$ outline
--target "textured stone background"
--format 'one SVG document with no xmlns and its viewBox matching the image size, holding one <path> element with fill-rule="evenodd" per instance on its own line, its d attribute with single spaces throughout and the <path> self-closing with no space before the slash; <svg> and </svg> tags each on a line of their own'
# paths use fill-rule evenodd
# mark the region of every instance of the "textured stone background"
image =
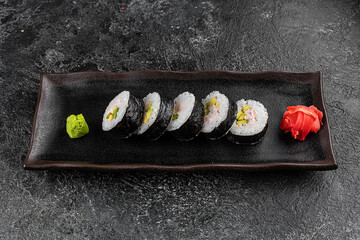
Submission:
<svg viewBox="0 0 360 240">
<path fill-rule="evenodd" d="M 360 239 L 360 173 L 359 169 L 360 127 L 360 12 L 359 1 L 301 1 L 250 1 L 132 0 L 68 1 L 0 0 L 0 115 L 0 140 L 0 239 L 220 239 Z M 158 69 L 184 71 L 211 69 L 246 71 L 278 70 L 299 71 L 324 71 L 325 101 L 329 115 L 335 152 L 339 165 L 337 171 L 251 174 L 237 173 L 199 173 L 185 174 L 163 173 L 109 173 L 26 171 L 21 168 L 29 143 L 41 72 L 68 72 L 88 70 L 115 71 L 127 71 L 141 69 Z"/>
</svg>

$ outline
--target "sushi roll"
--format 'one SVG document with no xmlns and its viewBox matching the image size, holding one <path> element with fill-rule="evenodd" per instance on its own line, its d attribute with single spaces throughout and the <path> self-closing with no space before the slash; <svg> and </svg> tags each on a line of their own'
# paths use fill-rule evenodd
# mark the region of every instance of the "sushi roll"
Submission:
<svg viewBox="0 0 360 240">
<path fill-rule="evenodd" d="M 169 125 L 167 129 L 174 137 L 181 141 L 188 141 L 192 139 L 197 136 L 200 132 L 203 125 L 205 112 L 204 111 L 203 106 L 200 102 L 196 100 L 194 95 L 188 92 L 184 92 L 176 97 L 174 101 L 175 105 L 173 111 L 173 115 Z"/>
<path fill-rule="evenodd" d="M 237 113 L 237 106 L 235 102 L 231 101 L 223 94 L 217 91 L 214 91 L 207 95 L 205 99 L 201 100 L 205 108 L 205 115 L 203 127 L 201 131 L 204 135 L 206 137 L 210 139 L 215 140 L 220 138 L 227 134 L 228 130 L 229 131 L 236 119 Z"/>
<path fill-rule="evenodd" d="M 114 133 L 116 132 L 117 135 L 122 138 L 127 138 L 131 136 L 138 128 L 141 124 L 143 117 L 143 113 L 144 105 L 143 101 L 131 95 L 129 91 L 124 91 L 119 94 L 110 102 L 105 111 L 103 117 L 102 127 L 103 131 L 109 131 L 113 129 Z"/>
<path fill-rule="evenodd" d="M 141 135 L 141 134 L 145 137 L 151 140 L 155 140 L 159 138 L 165 131 L 170 122 L 172 117 L 172 113 L 174 106 L 174 101 L 162 98 L 160 96 L 157 92 L 154 92 L 149 94 L 143 99 L 144 103 L 144 114 L 141 126 L 139 128 L 135 134 Z"/>
<path fill-rule="evenodd" d="M 227 136 L 229 140 L 237 144 L 245 144 L 252 145 L 257 143 L 261 140 L 265 133 L 267 128 L 268 117 L 268 113 L 264 105 L 259 102 L 252 100 L 246 100 L 242 99 L 237 102 L 238 111 L 235 124 L 234 123 Z"/>
</svg>

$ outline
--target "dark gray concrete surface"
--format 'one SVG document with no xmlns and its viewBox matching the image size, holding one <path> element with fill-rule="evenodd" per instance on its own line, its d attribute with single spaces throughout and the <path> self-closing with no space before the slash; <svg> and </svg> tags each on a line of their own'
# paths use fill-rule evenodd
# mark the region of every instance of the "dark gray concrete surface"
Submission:
<svg viewBox="0 0 360 240">
<path fill-rule="evenodd" d="M 0 239 L 235 239 L 360 239 L 360 153 L 360 112 L 360 18 L 359 1 L 301 1 L 210 1 L 141 0 L 115 1 L 70 1 L 0 0 L 0 141 Z M 183 71 L 214 69 L 245 71 L 279 70 L 296 71 L 323 71 L 325 95 L 335 152 L 340 167 L 335 171 L 323 172 L 263 173 L 259 174 L 241 173 L 113 173 L 26 171 L 21 166 L 28 149 L 41 72 L 70 72 L 88 70 L 113 71 L 128 71 L 141 69 L 157 69 Z"/>
</svg>

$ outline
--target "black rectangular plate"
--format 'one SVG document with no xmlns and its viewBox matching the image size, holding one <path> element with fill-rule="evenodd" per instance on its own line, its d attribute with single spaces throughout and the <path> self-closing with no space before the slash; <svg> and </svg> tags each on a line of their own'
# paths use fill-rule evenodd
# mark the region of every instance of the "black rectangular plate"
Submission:
<svg viewBox="0 0 360 240">
<path fill-rule="evenodd" d="M 333 152 L 328 120 L 323 99 L 321 72 L 296 73 L 288 72 L 269 72 L 249 73 L 222 71 L 176 72 L 162 71 L 136 71 L 121 73 L 93 72 L 83 72 L 64 74 L 55 74 L 45 73 L 41 75 L 41 83 L 32 132 L 30 147 L 24 163 L 25 169 L 67 169 L 116 171 L 117 170 L 172 170 L 176 171 L 193 170 L 231 170 L 254 171 L 279 170 L 329 170 L 338 168 Z M 141 98 L 154 91 L 165 97 L 174 98 L 181 92 L 190 91 L 200 100 L 212 91 L 217 90 L 225 94 L 234 101 L 241 99 L 252 99 L 262 102 L 268 110 L 269 116 L 268 129 L 262 141 L 254 146 L 242 146 L 231 143 L 225 138 L 215 141 L 208 140 L 200 136 L 189 142 L 180 142 L 166 134 L 156 141 L 147 141 L 139 137 L 122 140 L 118 139 L 108 132 L 102 132 L 101 125 L 103 113 L 110 100 L 123 90 L 128 90 L 134 95 Z M 324 113 L 323 125 L 317 134 L 309 134 L 304 142 L 292 139 L 289 133 L 286 134 L 278 128 L 283 114 L 288 105 L 314 105 Z M 70 139 L 65 131 L 66 119 L 70 114 L 84 114 L 91 133 L 79 139 Z"/>
</svg>

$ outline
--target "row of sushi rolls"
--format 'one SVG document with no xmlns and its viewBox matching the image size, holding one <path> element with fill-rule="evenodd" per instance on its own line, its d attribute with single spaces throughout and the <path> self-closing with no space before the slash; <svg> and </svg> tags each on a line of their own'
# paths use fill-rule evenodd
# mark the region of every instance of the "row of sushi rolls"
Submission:
<svg viewBox="0 0 360 240">
<path fill-rule="evenodd" d="M 242 99 L 236 102 L 232 101 L 225 95 L 217 91 L 213 91 L 200 101 L 191 92 L 184 92 L 178 95 L 174 100 L 161 97 L 159 93 L 155 92 L 150 93 L 142 99 L 135 97 L 128 91 L 122 91 L 109 103 L 103 115 L 102 126 L 103 131 L 114 131 L 120 138 L 127 138 L 135 134 L 141 135 L 150 140 L 155 140 L 159 138 L 167 131 L 177 139 L 181 141 L 187 141 L 191 140 L 202 133 L 208 139 L 214 140 L 226 137 L 232 142 L 239 144 L 255 144 L 260 141 L 266 132 L 268 119 L 268 112 L 262 103 L 254 100 L 246 100 Z"/>
</svg>

